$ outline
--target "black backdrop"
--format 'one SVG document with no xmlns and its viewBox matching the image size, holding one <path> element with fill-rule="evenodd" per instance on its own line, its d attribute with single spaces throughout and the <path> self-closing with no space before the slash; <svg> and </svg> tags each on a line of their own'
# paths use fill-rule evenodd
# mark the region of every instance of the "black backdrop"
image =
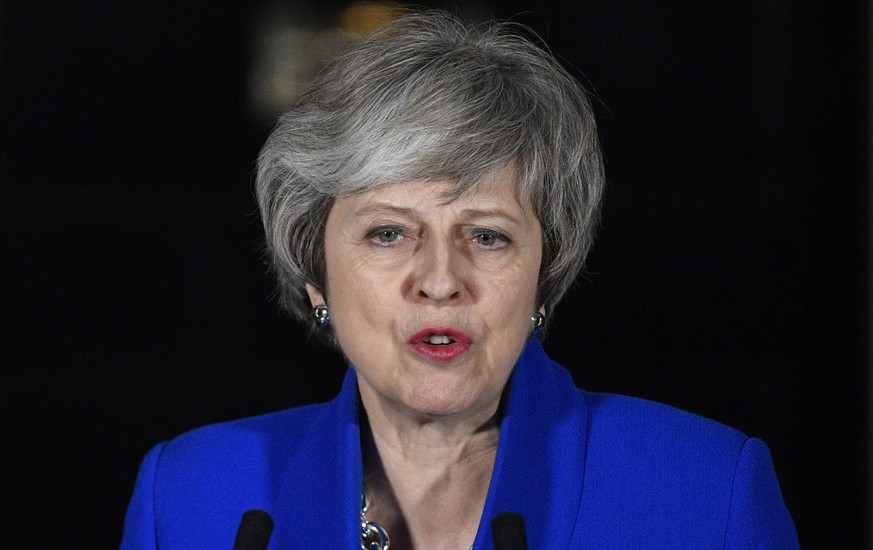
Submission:
<svg viewBox="0 0 873 550">
<path fill-rule="evenodd" d="M 546 345 L 584 387 L 659 400 L 733 425 L 768 442 L 804 548 L 869 548 L 869 356 L 869 6 L 863 2 L 563 2 L 534 3 L 512 0 L 490 8 L 499 17 L 513 16 L 537 29 L 568 65 L 578 69 L 596 92 L 610 185 L 602 233 L 584 278 L 560 308 Z M 344 369 L 339 357 L 304 341 L 297 326 L 276 313 L 257 247 L 260 230 L 250 189 L 253 160 L 269 129 L 246 114 L 246 76 L 252 53 L 251 19 L 255 2 L 185 1 L 165 9 L 133 2 L 0 2 L 0 225 L 3 252 L 2 488 L 5 548 L 115 548 L 138 462 L 151 445 L 198 425 L 331 398 Z"/>
</svg>

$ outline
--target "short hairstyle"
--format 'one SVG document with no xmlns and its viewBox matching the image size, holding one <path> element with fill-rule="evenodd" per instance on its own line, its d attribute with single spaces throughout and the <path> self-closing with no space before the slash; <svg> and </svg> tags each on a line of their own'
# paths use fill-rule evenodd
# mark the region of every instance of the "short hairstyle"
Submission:
<svg viewBox="0 0 873 550">
<path fill-rule="evenodd" d="M 513 163 L 519 176 L 519 198 L 531 204 L 543 229 L 543 255 L 538 286 L 538 302 L 551 311 L 572 284 L 581 269 L 599 223 L 599 209 L 604 187 L 603 165 L 593 112 L 585 90 L 544 48 L 528 40 L 513 23 L 468 23 L 440 10 L 400 16 L 331 61 L 315 79 L 306 93 L 280 118 L 259 154 L 256 182 L 257 197 L 266 235 L 266 247 L 273 274 L 278 282 L 280 306 L 296 317 L 314 327 L 305 284 L 310 283 L 327 295 L 323 229 L 335 198 L 359 193 L 387 183 L 429 179 L 447 179 L 457 183 L 446 199 L 450 201 L 497 169 Z"/>
</svg>

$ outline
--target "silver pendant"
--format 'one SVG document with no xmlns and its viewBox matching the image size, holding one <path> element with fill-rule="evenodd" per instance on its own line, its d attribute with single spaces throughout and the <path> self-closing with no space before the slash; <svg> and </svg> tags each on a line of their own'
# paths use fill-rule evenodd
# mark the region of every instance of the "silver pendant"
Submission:
<svg viewBox="0 0 873 550">
<path fill-rule="evenodd" d="M 368 502 L 366 494 L 362 494 L 361 515 L 361 550 L 389 550 L 390 542 L 387 532 L 377 523 L 366 519 L 366 514 L 368 507 Z"/>
</svg>

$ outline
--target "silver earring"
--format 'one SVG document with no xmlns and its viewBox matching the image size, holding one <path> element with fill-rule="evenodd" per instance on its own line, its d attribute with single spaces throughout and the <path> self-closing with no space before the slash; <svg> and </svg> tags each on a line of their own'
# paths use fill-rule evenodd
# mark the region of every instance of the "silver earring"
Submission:
<svg viewBox="0 0 873 550">
<path fill-rule="evenodd" d="M 531 324 L 531 330 L 534 335 L 539 335 L 543 328 L 545 321 L 545 317 L 542 313 L 538 312 L 530 318 Z"/>
<path fill-rule="evenodd" d="M 322 330 L 327 330 L 330 326 L 331 322 L 329 312 L 327 306 L 322 304 L 314 307 L 313 310 L 313 316 L 315 319 L 317 327 Z"/>
</svg>

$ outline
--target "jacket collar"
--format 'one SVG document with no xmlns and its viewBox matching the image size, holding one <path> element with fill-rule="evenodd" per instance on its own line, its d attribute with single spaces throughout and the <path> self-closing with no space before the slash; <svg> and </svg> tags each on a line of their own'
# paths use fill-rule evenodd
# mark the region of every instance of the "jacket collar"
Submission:
<svg viewBox="0 0 873 550">
<path fill-rule="evenodd" d="M 516 512 L 524 518 L 529 546 L 533 548 L 566 548 L 569 544 L 580 506 L 586 452 L 587 413 L 583 394 L 576 389 L 568 372 L 547 357 L 539 341 L 533 337 L 526 346 L 510 378 L 494 469 L 479 529 L 474 544 L 475 549 L 492 548 L 490 522 L 501 512 Z M 362 476 L 358 389 L 353 367 L 349 369 L 339 395 L 315 415 L 295 454 L 280 475 L 280 489 L 274 504 L 273 515 L 277 526 L 270 547 L 359 548 L 359 522 Z"/>
</svg>

